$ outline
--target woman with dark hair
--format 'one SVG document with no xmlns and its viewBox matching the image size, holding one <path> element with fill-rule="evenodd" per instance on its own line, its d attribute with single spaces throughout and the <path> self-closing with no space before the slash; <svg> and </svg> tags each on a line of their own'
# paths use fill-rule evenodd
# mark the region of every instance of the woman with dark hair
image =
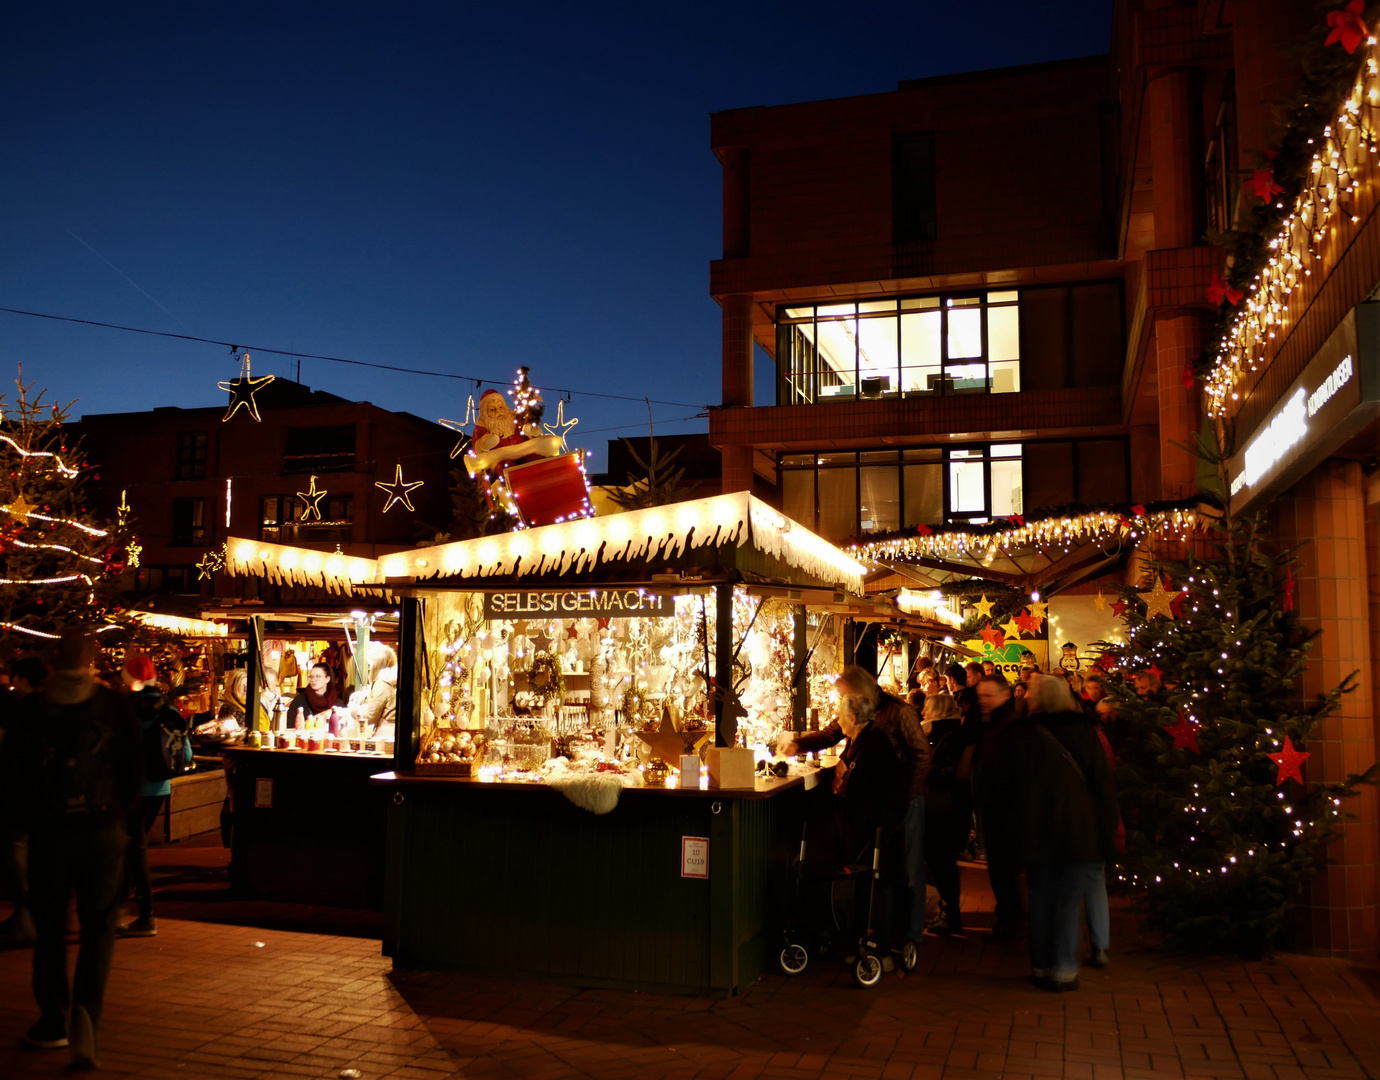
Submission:
<svg viewBox="0 0 1380 1080">
<path fill-rule="evenodd" d="M 338 696 L 331 671 L 325 664 L 317 663 L 309 670 L 306 686 L 291 700 L 288 712 L 288 726 L 295 726 L 299 715 L 304 719 L 326 719 L 331 727 L 331 731 L 334 735 L 336 724 L 333 711 L 337 703 Z"/>
</svg>

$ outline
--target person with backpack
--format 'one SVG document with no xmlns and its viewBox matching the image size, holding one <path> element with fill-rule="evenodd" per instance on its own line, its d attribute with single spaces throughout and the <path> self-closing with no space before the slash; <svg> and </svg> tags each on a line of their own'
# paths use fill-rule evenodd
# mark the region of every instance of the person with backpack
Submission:
<svg viewBox="0 0 1380 1080">
<path fill-rule="evenodd" d="M 186 722 L 180 713 L 168 703 L 157 683 L 154 665 L 146 655 L 132 654 L 126 659 L 122 672 L 122 681 L 129 694 L 129 700 L 141 725 L 144 780 L 137 809 L 129 821 L 130 844 L 126 862 L 127 887 L 133 890 L 138 908 L 138 917 L 118 928 L 121 937 L 151 937 L 157 934 L 157 924 L 152 912 L 152 892 L 148 861 L 147 833 L 170 800 L 172 778 L 185 772 L 192 759 L 193 752 Z"/>
<path fill-rule="evenodd" d="M 128 843 L 127 824 L 142 782 L 140 726 L 126 697 L 95 682 L 96 639 L 82 628 L 67 627 L 51 645 L 51 674 L 43 692 L 24 699 L 5 741 L 12 744 L 19 812 L 29 837 L 29 892 L 37 938 L 33 956 L 33 988 L 41 1016 L 24 1037 L 29 1046 L 48 1049 L 71 1046 L 73 1069 L 97 1068 L 96 1042 L 124 887 L 124 861 Z M 68 982 L 65 940 L 69 894 L 75 890 L 81 944 L 73 983 Z"/>
</svg>

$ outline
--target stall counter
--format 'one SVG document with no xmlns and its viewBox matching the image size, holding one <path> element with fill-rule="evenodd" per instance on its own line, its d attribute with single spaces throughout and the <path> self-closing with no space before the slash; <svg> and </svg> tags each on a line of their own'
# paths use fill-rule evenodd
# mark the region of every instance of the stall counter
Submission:
<svg viewBox="0 0 1380 1080">
<path fill-rule="evenodd" d="M 555 981 L 578 985 L 727 996 L 740 992 L 767 970 L 780 944 L 780 898 L 805 812 L 805 786 L 801 779 L 759 780 L 753 789 L 627 788 L 613 811 L 596 817 L 546 785 L 381 773 L 371 783 L 387 796 L 388 828 L 384 953 L 400 968 L 446 968 L 512 979 Z"/>
</svg>

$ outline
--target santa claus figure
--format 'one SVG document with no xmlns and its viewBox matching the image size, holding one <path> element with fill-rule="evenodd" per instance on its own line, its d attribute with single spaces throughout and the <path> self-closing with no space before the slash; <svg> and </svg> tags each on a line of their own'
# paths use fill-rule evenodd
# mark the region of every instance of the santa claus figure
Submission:
<svg viewBox="0 0 1380 1080">
<path fill-rule="evenodd" d="M 531 424 L 525 429 L 519 429 L 516 417 L 502 393 L 494 389 L 486 389 L 477 407 L 471 446 L 464 458 L 467 470 L 472 477 L 486 473 L 491 483 L 496 483 L 509 466 L 556 456 L 564 451 L 564 440 L 557 436 L 542 433 L 537 425 Z"/>
<path fill-rule="evenodd" d="M 477 410 L 477 415 L 472 439 L 474 448 L 480 452 L 487 452 L 501 446 L 516 446 L 538 432 L 518 432 L 516 418 L 501 392 L 495 389 L 488 389 L 483 392 Z"/>
</svg>

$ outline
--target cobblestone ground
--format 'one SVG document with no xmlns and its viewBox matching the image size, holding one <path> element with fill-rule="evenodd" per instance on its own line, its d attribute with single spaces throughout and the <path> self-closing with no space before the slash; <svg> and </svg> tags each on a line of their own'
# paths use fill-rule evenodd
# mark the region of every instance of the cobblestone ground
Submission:
<svg viewBox="0 0 1380 1080">
<path fill-rule="evenodd" d="M 457 1077 L 528 1078 L 884 1078 L 1219 1078 L 1226 1080 L 1336 1080 L 1380 1075 L 1380 980 L 1375 969 L 1346 962 L 1286 955 L 1266 964 L 1162 954 L 1119 941 L 1111 968 L 1084 972 L 1081 990 L 1055 996 L 1028 985 L 1021 947 L 987 945 L 978 933 L 963 941 L 927 941 L 918 971 L 905 979 L 893 973 L 871 992 L 853 989 L 840 966 L 821 965 L 794 980 L 771 974 L 731 1001 L 493 982 L 442 974 L 394 972 L 379 952 L 376 916 L 231 903 L 218 882 L 218 851 L 161 850 L 160 934 L 118 944 L 101 1039 L 105 1074 L 157 1078 L 337 1077 L 350 1068 L 367 1080 Z M 0 952 L 0 1078 L 50 1077 L 64 1072 L 66 1052 L 21 1051 L 19 1037 L 35 1016 L 28 986 L 30 954 Z M 976 909 L 983 907 L 980 872 L 970 869 L 968 901 Z"/>
</svg>

